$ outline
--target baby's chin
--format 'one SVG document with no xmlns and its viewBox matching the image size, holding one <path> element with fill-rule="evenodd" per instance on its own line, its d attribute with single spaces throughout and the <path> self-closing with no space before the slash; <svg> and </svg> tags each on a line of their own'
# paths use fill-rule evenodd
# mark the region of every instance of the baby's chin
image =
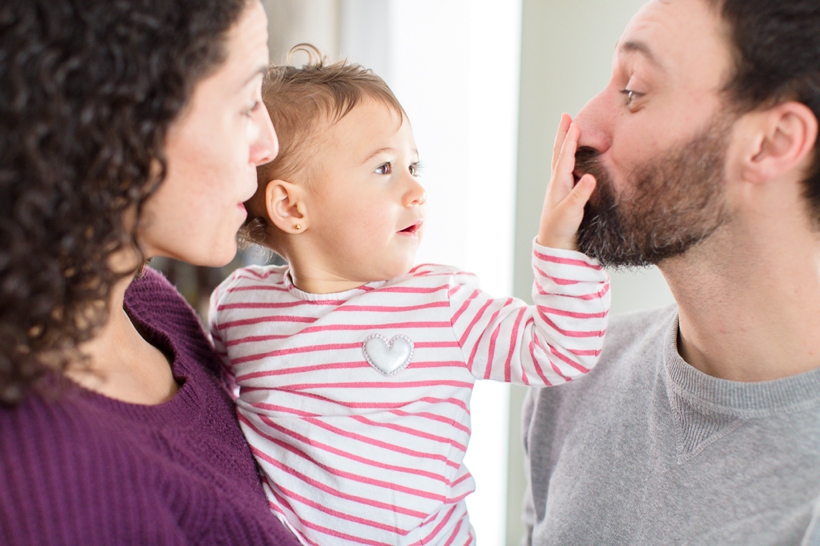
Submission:
<svg viewBox="0 0 820 546">
<path fill-rule="evenodd" d="M 374 278 L 367 282 L 379 282 L 388 281 L 395 278 L 403 277 L 409 274 L 415 265 L 415 258 L 413 261 L 399 265 L 397 264 L 386 267 Z"/>
</svg>

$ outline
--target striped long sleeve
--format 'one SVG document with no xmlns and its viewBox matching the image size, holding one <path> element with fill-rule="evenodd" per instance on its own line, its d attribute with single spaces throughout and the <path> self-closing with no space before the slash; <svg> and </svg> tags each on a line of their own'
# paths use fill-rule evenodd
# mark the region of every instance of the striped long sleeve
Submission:
<svg viewBox="0 0 820 546">
<path fill-rule="evenodd" d="M 573 379 L 593 366 L 600 350 L 608 312 L 608 276 L 598 266 L 579 253 L 534 246 L 534 307 L 513 298 L 492 298 L 480 289 L 476 277 L 445 266 L 419 265 L 404 277 L 370 284 L 339 294 L 308 294 L 292 285 L 287 267 L 251 267 L 238 270 L 213 293 L 211 307 L 211 334 L 238 392 L 237 405 L 241 426 L 264 473 L 264 484 L 270 507 L 306 544 L 471 544 L 474 539 L 463 499 L 474 490 L 474 482 L 463 461 L 470 435 L 470 395 L 476 378 L 549 386 Z"/>
<path fill-rule="evenodd" d="M 588 258 L 576 252 L 551 249 L 535 245 L 532 266 L 535 281 L 532 292 L 533 306 L 514 298 L 494 298 L 481 290 L 471 275 L 465 275 L 464 281 L 451 287 L 449 296 L 454 331 L 468 367 L 476 378 L 539 386 L 550 386 L 566 382 L 588 371 L 596 363 L 601 349 L 609 308 L 609 290 L 608 277 L 602 269 Z"/>
</svg>

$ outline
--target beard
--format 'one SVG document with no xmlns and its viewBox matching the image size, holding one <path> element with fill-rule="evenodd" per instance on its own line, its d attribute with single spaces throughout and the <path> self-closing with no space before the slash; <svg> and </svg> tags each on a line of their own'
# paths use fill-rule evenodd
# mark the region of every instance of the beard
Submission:
<svg viewBox="0 0 820 546">
<path fill-rule="evenodd" d="M 684 144 L 662 153 L 636 168 L 627 179 L 626 190 L 616 192 L 610 175 L 600 163 L 598 151 L 587 147 L 579 148 L 576 154 L 576 173 L 590 173 L 597 179 L 596 189 L 586 206 L 578 234 L 578 247 L 581 252 L 596 259 L 605 267 L 641 267 L 658 264 L 668 258 L 682 255 L 711 236 L 717 229 L 730 220 L 723 187 L 725 157 L 732 125 L 728 117 L 720 116 Z"/>
</svg>

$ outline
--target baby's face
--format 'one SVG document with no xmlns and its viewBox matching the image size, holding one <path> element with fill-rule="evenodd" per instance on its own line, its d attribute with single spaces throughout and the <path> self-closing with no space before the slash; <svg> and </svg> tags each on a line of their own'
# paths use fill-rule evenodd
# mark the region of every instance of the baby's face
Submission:
<svg viewBox="0 0 820 546">
<path fill-rule="evenodd" d="M 311 224 L 306 234 L 313 237 L 315 257 L 329 274 L 341 280 L 362 283 L 388 279 L 405 274 L 413 266 L 426 215 L 425 192 L 417 177 L 418 154 L 409 121 L 379 102 L 367 100 L 358 105 L 324 134 L 317 147 L 315 176 L 309 190 Z"/>
</svg>

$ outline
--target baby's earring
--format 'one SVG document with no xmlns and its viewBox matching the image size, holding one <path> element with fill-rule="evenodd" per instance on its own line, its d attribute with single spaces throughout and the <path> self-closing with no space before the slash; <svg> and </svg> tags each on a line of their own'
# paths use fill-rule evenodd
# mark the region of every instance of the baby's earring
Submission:
<svg viewBox="0 0 820 546">
<path fill-rule="evenodd" d="M 297 231 L 301 230 L 302 228 L 301 224 L 295 224 L 294 227 Z"/>
</svg>

